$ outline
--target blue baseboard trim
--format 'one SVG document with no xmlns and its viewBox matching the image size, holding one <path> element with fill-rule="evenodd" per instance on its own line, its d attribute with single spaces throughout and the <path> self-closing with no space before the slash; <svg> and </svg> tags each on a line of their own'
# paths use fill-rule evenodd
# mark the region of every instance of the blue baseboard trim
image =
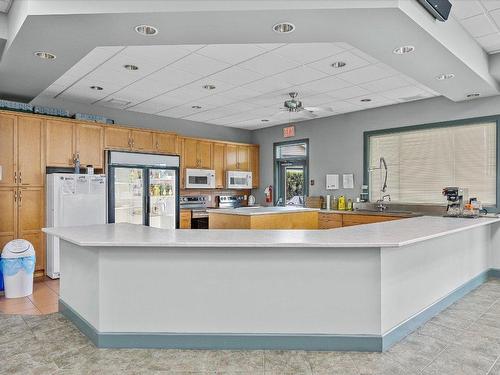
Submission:
<svg viewBox="0 0 500 375">
<path fill-rule="evenodd" d="M 439 301 L 393 329 L 383 336 L 371 335 L 348 335 L 284 334 L 210 334 L 150 333 L 115 333 L 99 332 L 86 320 L 63 301 L 59 299 L 59 311 L 79 328 L 98 348 L 150 348 L 183 349 L 238 350 L 298 350 L 321 351 L 357 351 L 378 352 L 385 351 L 439 313 L 483 283 L 489 278 L 500 278 L 500 269 L 490 269 L 475 277 Z"/>
<path fill-rule="evenodd" d="M 298 350 L 321 351 L 359 351 L 374 352 L 382 350 L 382 340 L 380 336 L 360 335 L 333 335 L 299 334 L 292 335 L 286 334 L 208 334 L 150 333 L 113 333 L 99 332 L 88 322 L 63 301 L 59 299 L 59 311 L 89 338 L 98 348 L 150 348 L 183 349 L 237 350 Z"/>
</svg>

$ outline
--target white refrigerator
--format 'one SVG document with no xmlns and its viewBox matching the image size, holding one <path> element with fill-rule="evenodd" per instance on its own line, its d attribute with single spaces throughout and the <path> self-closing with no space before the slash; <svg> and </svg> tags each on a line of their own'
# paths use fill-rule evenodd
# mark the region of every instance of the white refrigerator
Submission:
<svg viewBox="0 0 500 375">
<path fill-rule="evenodd" d="M 61 173 L 47 174 L 46 195 L 47 193 L 46 206 L 46 225 L 49 227 L 62 227 L 99 224 L 105 224 L 107 219 L 106 203 L 107 192 L 105 175 L 93 175 Z M 59 278 L 60 273 L 59 256 L 59 238 L 47 234 L 46 245 L 46 273 L 51 279 Z"/>
</svg>

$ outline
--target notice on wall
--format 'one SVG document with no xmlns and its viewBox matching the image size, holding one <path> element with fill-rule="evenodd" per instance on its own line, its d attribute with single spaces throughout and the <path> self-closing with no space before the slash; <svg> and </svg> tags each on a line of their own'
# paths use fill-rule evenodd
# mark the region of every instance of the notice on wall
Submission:
<svg viewBox="0 0 500 375">
<path fill-rule="evenodd" d="M 354 187 L 354 175 L 352 174 L 343 174 L 343 188 L 346 189 L 353 189 Z"/>
<path fill-rule="evenodd" d="M 283 128 L 283 137 L 286 138 L 294 137 L 295 135 L 295 127 L 296 126 L 293 125 Z"/>
<path fill-rule="evenodd" d="M 337 174 L 327 174 L 326 177 L 326 189 L 328 190 L 332 190 L 339 189 L 339 175 Z"/>
</svg>

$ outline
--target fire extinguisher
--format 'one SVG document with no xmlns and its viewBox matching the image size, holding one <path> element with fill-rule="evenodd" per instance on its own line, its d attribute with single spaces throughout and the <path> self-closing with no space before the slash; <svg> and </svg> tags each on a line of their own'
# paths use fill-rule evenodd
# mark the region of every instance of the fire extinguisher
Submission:
<svg viewBox="0 0 500 375">
<path fill-rule="evenodd" d="M 266 187 L 264 193 L 265 193 L 265 197 L 266 203 L 272 203 L 272 189 L 273 191 L 272 185 L 268 185 L 270 186 Z"/>
</svg>

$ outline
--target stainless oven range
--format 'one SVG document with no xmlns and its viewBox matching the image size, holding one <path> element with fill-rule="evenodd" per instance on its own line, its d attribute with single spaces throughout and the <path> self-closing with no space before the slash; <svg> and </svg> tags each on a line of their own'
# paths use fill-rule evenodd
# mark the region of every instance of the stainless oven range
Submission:
<svg viewBox="0 0 500 375">
<path fill-rule="evenodd" d="M 208 197 L 204 195 L 198 196 L 180 196 L 180 209 L 191 209 L 191 229 L 208 229 L 208 216 L 207 207 Z"/>
</svg>

